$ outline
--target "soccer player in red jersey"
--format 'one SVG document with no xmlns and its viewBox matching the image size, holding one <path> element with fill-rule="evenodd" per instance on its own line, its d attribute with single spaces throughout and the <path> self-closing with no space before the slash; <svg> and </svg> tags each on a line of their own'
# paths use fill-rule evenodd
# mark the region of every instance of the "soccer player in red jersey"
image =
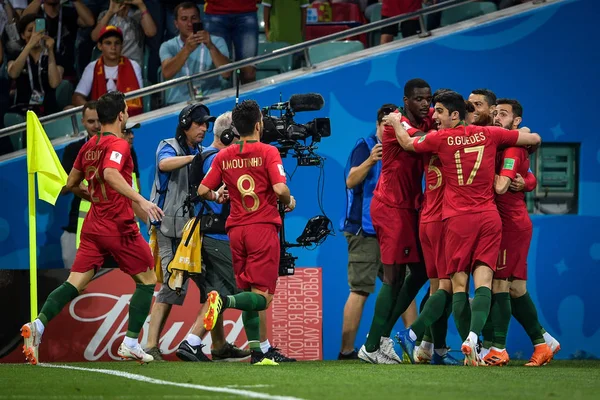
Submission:
<svg viewBox="0 0 600 400">
<path fill-rule="evenodd" d="M 411 304 L 419 290 L 427 280 L 426 272 L 422 262 L 418 245 L 418 211 L 421 205 L 423 165 L 421 156 L 404 151 L 398 141 L 392 127 L 387 126 L 384 130 L 382 140 L 382 159 L 381 174 L 376 186 L 371 204 L 371 216 L 378 240 L 384 272 L 383 284 L 378 295 L 373 319 L 366 343 L 359 351 L 359 359 L 371 363 L 397 363 L 402 362 L 393 350 L 393 342 L 389 337 L 392 329 L 398 319 Z M 404 85 L 404 108 L 395 112 L 411 136 L 422 135 L 433 127 L 432 112 L 430 108 L 432 96 L 429 84 L 421 79 L 412 79 Z M 406 267 L 407 263 L 411 271 L 405 282 Z"/>
<path fill-rule="evenodd" d="M 215 290 L 208 294 L 209 307 L 204 318 L 204 325 L 207 330 L 212 330 L 220 312 L 227 308 L 243 310 L 244 325 L 252 353 L 252 362 L 261 365 L 278 365 L 274 360 L 265 357 L 260 348 L 259 335 L 259 311 L 266 309 L 272 300 L 276 288 L 280 258 L 280 246 L 278 234 L 282 222 L 278 209 L 278 200 L 286 206 L 286 212 L 295 209 L 295 200 L 286 184 L 286 177 L 279 152 L 276 147 L 260 142 L 263 126 L 262 114 L 257 103 L 251 100 L 246 100 L 235 106 L 232 112 L 232 123 L 240 136 L 240 140 L 217 154 L 206 176 L 199 187 L 198 194 L 206 200 L 224 202 L 225 192 L 221 188 L 218 194 L 214 191 L 224 182 L 231 205 L 231 211 L 226 223 L 226 228 L 230 241 L 234 271 L 238 288 L 246 291 L 236 295 L 220 296 Z"/>
<path fill-rule="evenodd" d="M 522 147 L 510 147 L 499 153 L 496 164 L 498 177 L 495 184 L 497 206 L 502 222 L 502 238 L 499 256 L 493 282 L 493 295 L 500 304 L 507 304 L 500 314 L 492 309 L 490 317 L 493 321 L 493 345 L 483 359 L 489 365 L 501 365 L 507 363 L 509 359 L 505 348 L 511 312 L 527 332 L 534 346 L 534 352 L 527 366 L 540 366 L 549 362 L 553 356 L 553 348 L 557 351 L 561 345 L 553 338 L 547 343 L 537 316 L 537 310 L 526 289 L 527 271 L 527 256 L 532 235 L 532 224 L 527 210 L 524 192 L 508 190 L 518 174 L 526 176 L 529 166 L 529 153 Z M 510 99 L 497 99 L 494 125 L 509 129 L 517 129 L 522 122 L 523 108 L 518 101 Z"/>
<path fill-rule="evenodd" d="M 466 105 L 460 94 L 453 92 L 444 92 L 436 98 L 434 118 L 438 120 L 442 130 L 413 140 L 397 116 L 391 114 L 386 118 L 393 127 L 400 143 L 404 149 L 421 153 L 431 152 L 439 156 L 445 183 L 442 214 L 444 221 L 445 248 L 447 271 L 451 278 L 453 289 L 453 312 L 458 331 L 464 341 L 461 349 L 465 357 L 465 364 L 476 366 L 479 362 L 476 350 L 477 338 L 489 314 L 491 299 L 491 285 L 500 246 L 501 222 L 494 200 L 493 186 L 494 182 L 496 153 L 498 148 L 514 146 L 535 146 L 541 142 L 539 135 L 494 127 L 465 126 Z M 468 276 L 472 272 L 476 290 L 472 305 L 469 306 L 467 290 Z"/>
<path fill-rule="evenodd" d="M 97 100 L 97 111 L 102 130 L 95 138 L 91 138 L 80 150 L 68 178 L 66 187 L 91 202 L 91 208 L 85 219 L 81 235 L 81 241 L 68 280 L 51 293 L 42 308 L 38 318 L 22 327 L 22 335 L 25 339 L 24 352 L 29 362 L 37 364 L 37 349 L 43 333 L 49 322 L 86 287 L 107 257 L 113 256 L 122 271 L 130 275 L 136 283 L 136 289 L 130 300 L 128 331 L 117 352 L 122 358 L 136 360 L 142 363 L 153 361 L 152 357 L 143 351 L 138 341 L 138 337 L 149 311 L 153 296 L 156 279 L 153 269 L 154 264 L 149 245 L 143 238 L 135 221 L 134 212 L 144 219 L 162 220 L 163 211 L 132 188 L 133 163 L 129 145 L 123 134 L 128 117 L 124 95 L 119 92 L 109 92 Z M 82 193 L 78 186 L 85 178 L 89 184 L 89 193 Z"/>
</svg>

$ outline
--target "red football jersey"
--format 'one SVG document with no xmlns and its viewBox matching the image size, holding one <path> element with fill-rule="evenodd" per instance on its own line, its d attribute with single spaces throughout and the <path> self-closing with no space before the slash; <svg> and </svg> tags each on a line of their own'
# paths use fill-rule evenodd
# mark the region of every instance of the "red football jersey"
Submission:
<svg viewBox="0 0 600 400">
<path fill-rule="evenodd" d="M 214 190 L 224 181 L 229 193 L 231 206 L 230 213 L 226 223 L 226 228 L 259 223 L 268 223 L 280 226 L 282 221 L 278 210 L 277 197 L 272 186 L 278 183 L 286 183 L 286 178 L 280 154 L 276 147 L 256 141 L 242 141 L 232 145 L 225 149 L 218 152 L 202 184 Z"/>
<path fill-rule="evenodd" d="M 88 140 L 80 150 L 74 164 L 74 168 L 83 172 L 88 183 L 88 188 L 92 201 L 90 210 L 87 214 L 82 229 L 83 233 L 107 236 L 127 236 L 139 232 L 134 216 L 131 200 L 120 194 L 104 181 L 104 169 L 113 167 L 119 171 L 127 183 L 131 186 L 132 182 L 133 163 L 128 142 L 110 133 L 104 133 Z"/>
<path fill-rule="evenodd" d="M 499 147 L 515 146 L 519 133 L 516 129 L 511 131 L 492 126 L 485 127 L 461 125 L 451 129 L 444 129 L 413 140 L 416 152 L 430 152 L 438 154 L 441 162 L 445 185 L 443 203 L 443 219 L 462 214 L 475 213 L 487 211 L 498 211 L 494 202 L 494 184 L 496 153 Z"/>
<path fill-rule="evenodd" d="M 502 220 L 503 226 L 503 230 L 512 231 L 518 231 L 532 228 L 532 224 L 527 210 L 524 192 L 513 192 L 509 190 L 504 194 L 500 195 L 496 195 L 496 204 Z M 520 147 L 510 147 L 498 153 L 496 165 L 498 175 L 508 177 L 513 181 L 516 177 L 517 173 L 524 177 L 526 176 L 530 167 L 530 164 L 527 150 Z"/>
<path fill-rule="evenodd" d="M 406 209 L 420 209 L 422 193 L 422 181 L 423 167 L 422 156 L 404 150 L 397 140 L 393 126 L 385 126 L 382 138 L 382 164 L 381 173 L 374 192 L 374 197 L 390 207 Z M 411 136 L 420 131 L 425 132 L 429 131 L 433 125 L 433 120 L 427 117 L 419 127 L 413 127 L 407 116 L 403 116 L 401 120 L 405 128 Z"/>
<path fill-rule="evenodd" d="M 204 10 L 206 14 L 225 14 L 248 13 L 257 11 L 257 4 L 256 0 L 205 0 Z"/>
<path fill-rule="evenodd" d="M 392 17 L 407 13 L 413 12 L 422 9 L 422 0 L 383 0 L 382 5 L 381 11 L 381 15 L 387 17 Z"/>
<path fill-rule="evenodd" d="M 428 153 L 424 155 L 425 175 L 425 188 L 420 218 L 421 222 L 425 223 L 429 222 L 442 221 L 442 206 L 443 200 L 444 182 L 442 172 L 441 173 L 442 166 L 438 155 Z"/>
</svg>

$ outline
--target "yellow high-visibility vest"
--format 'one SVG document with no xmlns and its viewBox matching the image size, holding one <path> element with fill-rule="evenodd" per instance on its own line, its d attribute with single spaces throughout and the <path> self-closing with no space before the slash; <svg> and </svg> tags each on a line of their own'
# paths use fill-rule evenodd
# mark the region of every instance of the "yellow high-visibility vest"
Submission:
<svg viewBox="0 0 600 400">
<path fill-rule="evenodd" d="M 76 248 L 79 248 L 80 242 L 80 236 L 83 225 L 85 218 L 91 207 L 91 203 L 87 200 L 81 199 L 78 213 L 78 217 L 76 237 Z M 138 188 L 136 176 L 135 171 L 132 174 L 132 185 L 133 189 L 139 192 L 139 188 Z M 87 180 L 82 181 L 87 185 Z M 139 222 L 138 225 L 139 228 Z"/>
</svg>

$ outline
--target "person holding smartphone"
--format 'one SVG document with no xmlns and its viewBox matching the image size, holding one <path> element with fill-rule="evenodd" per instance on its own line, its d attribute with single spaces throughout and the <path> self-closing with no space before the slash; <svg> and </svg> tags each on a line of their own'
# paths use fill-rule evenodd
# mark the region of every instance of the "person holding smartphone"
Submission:
<svg viewBox="0 0 600 400">
<path fill-rule="evenodd" d="M 9 77 L 16 81 L 17 92 L 15 103 L 23 109 L 33 109 L 40 115 L 45 115 L 60 111 L 61 107 L 56 103 L 55 90 L 63 79 L 63 67 L 57 63 L 54 46 L 55 40 L 47 35 L 44 19 L 37 19 L 35 15 L 28 14 L 22 17 L 18 26 L 19 33 L 24 45 L 23 49 L 16 58 L 8 61 L 7 69 Z"/>
<path fill-rule="evenodd" d="M 166 80 L 195 74 L 217 68 L 229 63 L 229 52 L 225 40 L 221 37 L 212 35 L 205 30 L 200 19 L 200 12 L 197 5 L 191 2 L 183 2 L 174 9 L 175 25 L 179 31 L 179 35 L 161 45 L 160 54 L 162 73 L 162 79 Z M 215 76 L 194 83 L 197 97 L 220 91 L 221 87 L 221 80 L 219 76 Z M 185 84 L 166 91 L 166 104 L 173 104 L 190 100 L 188 90 Z M 221 77 L 228 78 L 231 73 L 224 73 Z"/>
<path fill-rule="evenodd" d="M 156 25 L 143 0 L 110 0 L 109 6 L 108 10 L 103 11 L 99 14 L 97 23 L 91 34 L 91 38 L 95 43 L 98 40 L 101 30 L 107 26 L 115 26 L 121 29 L 123 33 L 123 44 L 122 55 L 132 60 L 136 61 L 139 65 L 143 65 L 145 39 L 153 37 L 157 32 Z"/>
</svg>

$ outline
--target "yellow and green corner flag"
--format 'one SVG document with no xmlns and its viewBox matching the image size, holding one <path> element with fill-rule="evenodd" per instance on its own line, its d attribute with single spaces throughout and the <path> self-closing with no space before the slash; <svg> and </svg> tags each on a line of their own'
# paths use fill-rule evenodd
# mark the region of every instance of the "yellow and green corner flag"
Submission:
<svg viewBox="0 0 600 400">
<path fill-rule="evenodd" d="M 39 198 L 53 205 L 67 181 L 67 176 L 42 125 L 34 112 L 28 110 L 27 115 L 27 158 L 29 222 L 30 260 L 30 296 L 31 318 L 32 322 L 37 316 L 37 254 L 36 231 L 35 175 L 37 172 L 37 178 Z"/>
</svg>

